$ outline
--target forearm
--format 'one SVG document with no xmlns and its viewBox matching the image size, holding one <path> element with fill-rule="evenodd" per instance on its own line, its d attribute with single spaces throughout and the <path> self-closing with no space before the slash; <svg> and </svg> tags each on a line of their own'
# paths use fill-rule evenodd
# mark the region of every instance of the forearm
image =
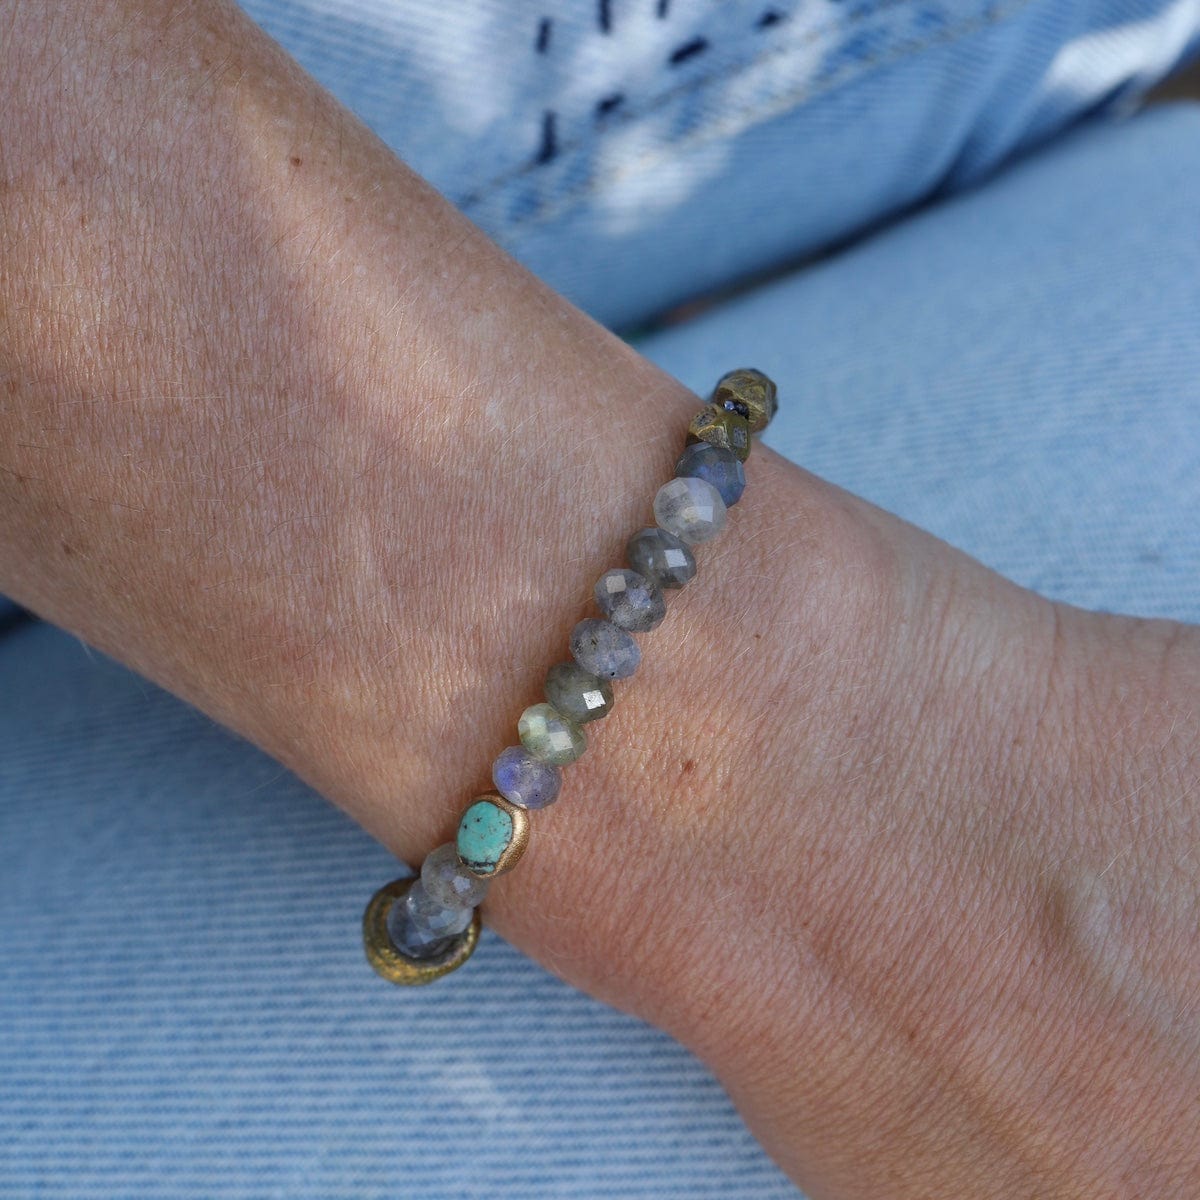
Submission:
<svg viewBox="0 0 1200 1200">
<path fill-rule="evenodd" d="M 600 569 L 614 564 L 671 465 L 696 399 L 515 266 L 226 6 L 143 3 L 97 4 L 87 29 L 72 5 L 2 5 L 5 200 L 0 238 L 0 587 L 262 744 L 410 860 L 444 839 L 556 659 Z M 1155 1147 L 1173 1137 L 1187 1166 L 1187 1103 L 1197 1076 L 1188 919 L 1197 873 L 1173 848 L 1195 844 L 1197 650 L 1193 633 L 1057 610 L 912 529 L 757 449 L 746 494 L 660 630 L 644 638 L 645 662 L 568 775 L 562 802 L 540 815 L 528 857 L 488 898 L 487 920 L 570 981 L 668 1028 L 714 1064 L 771 1151 L 818 1196 L 1027 1194 L 1034 1179 L 1051 1195 L 1114 1178 L 1118 1151 L 1147 1177 Z M 1138 1104 L 1094 1084 L 1117 1071 Z"/>
<path fill-rule="evenodd" d="M 23 599 L 229 719 L 236 710 L 257 710 L 273 743 L 301 719 L 293 694 L 318 678 L 336 703 L 357 704 L 364 671 L 402 680 L 415 708 L 428 703 L 433 662 L 379 661 L 387 652 L 436 632 L 448 597 L 429 585 L 483 581 L 483 562 L 453 562 L 462 506 L 478 504 L 479 550 L 502 531 L 546 546 L 543 569 L 558 571 L 572 535 L 548 492 L 550 522 L 533 501 L 545 475 L 558 469 L 562 493 L 578 478 L 609 497 L 587 468 L 595 442 L 564 449 L 558 436 L 633 382 L 667 395 L 671 387 L 630 353 L 502 258 L 498 251 L 332 103 L 229 7 L 150 4 L 96 5 L 96 27 L 77 29 L 71 6 L 17 6 L 17 41 L 36 42 L 22 22 L 57 47 L 37 60 L 14 53 L 6 109 L 19 117 L 6 143 L 4 495 L 4 584 Z M 640 416 L 626 405 L 613 430 L 640 444 L 653 427 L 652 394 Z M 64 111 L 59 46 L 80 91 Z M 199 664 L 220 661 L 217 678 L 191 679 Z M 367 611 L 386 617 L 390 630 L 375 630 Z M 491 590 L 475 604 L 505 602 Z"/>
</svg>

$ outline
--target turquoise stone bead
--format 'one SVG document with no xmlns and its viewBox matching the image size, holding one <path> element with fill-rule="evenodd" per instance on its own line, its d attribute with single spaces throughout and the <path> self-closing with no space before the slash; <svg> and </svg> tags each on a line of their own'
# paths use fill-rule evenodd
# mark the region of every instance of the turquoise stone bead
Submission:
<svg viewBox="0 0 1200 1200">
<path fill-rule="evenodd" d="M 484 799 L 470 805 L 461 819 L 456 840 L 456 848 L 460 859 L 468 869 L 477 874 L 486 875 L 494 873 L 496 864 L 512 841 L 513 825 L 511 815 Z"/>
<path fill-rule="evenodd" d="M 530 754 L 544 762 L 558 766 L 566 765 L 578 759 L 586 749 L 586 736 L 583 730 L 547 703 L 538 703 L 528 707 L 519 718 L 518 731 L 521 742 Z"/>
<path fill-rule="evenodd" d="M 519 860 L 527 844 L 529 829 L 528 813 L 497 795 L 491 794 L 478 799 L 468 806 L 460 821 L 455 844 L 460 861 L 471 872 L 484 878 L 507 871 Z"/>
</svg>

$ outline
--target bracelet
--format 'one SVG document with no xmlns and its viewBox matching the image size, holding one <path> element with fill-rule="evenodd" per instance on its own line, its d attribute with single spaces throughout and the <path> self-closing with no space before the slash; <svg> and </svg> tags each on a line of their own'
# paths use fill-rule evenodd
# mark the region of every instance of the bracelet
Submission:
<svg viewBox="0 0 1200 1200">
<path fill-rule="evenodd" d="M 642 657 L 634 635 L 656 628 L 666 616 L 664 590 L 683 587 L 696 573 L 692 546 L 713 539 L 724 527 L 727 511 L 742 495 L 752 434 L 765 429 L 777 409 L 776 385 L 760 371 L 740 368 L 721 377 L 706 407 L 693 418 L 673 478 L 659 489 L 653 501 L 655 525 L 638 530 L 626 545 L 629 568 L 608 569 L 595 584 L 595 598 L 603 616 L 581 619 L 568 638 L 573 660 L 551 666 L 545 680 L 545 702 L 529 706 L 517 722 L 520 744 L 503 750 L 492 765 L 495 790 L 473 799 L 464 811 L 454 839 L 429 852 L 418 874 L 388 883 L 373 896 L 364 912 L 363 931 L 367 959 L 382 977 L 402 986 L 425 984 L 461 966 L 473 954 L 481 928 L 480 906 L 494 877 L 513 868 L 528 847 L 531 811 L 546 807 L 559 797 L 563 767 L 579 758 L 586 748 L 585 724 L 605 716 L 615 703 L 611 681 L 632 676 Z"/>
</svg>

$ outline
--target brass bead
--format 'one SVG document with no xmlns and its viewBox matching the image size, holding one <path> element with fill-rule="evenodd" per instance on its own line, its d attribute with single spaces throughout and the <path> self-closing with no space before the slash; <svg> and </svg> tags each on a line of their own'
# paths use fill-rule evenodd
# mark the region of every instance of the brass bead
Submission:
<svg viewBox="0 0 1200 1200">
<path fill-rule="evenodd" d="M 387 929 L 388 915 L 394 904 L 402 903 L 409 889 L 420 876 L 415 876 L 390 882 L 376 892 L 366 907 L 363 919 L 364 948 L 368 961 L 378 974 L 392 983 L 403 986 L 423 985 L 449 973 L 465 963 L 476 948 L 482 924 L 480 913 L 476 910 L 470 925 L 454 939 L 453 944 L 441 954 L 426 960 L 412 959 L 400 953 L 392 942 Z"/>
<path fill-rule="evenodd" d="M 762 372 L 751 368 L 733 370 L 721 377 L 714 390 L 710 401 L 712 405 L 736 412 L 747 419 L 752 433 L 762 432 L 778 410 L 777 389 L 775 383 Z"/>
<path fill-rule="evenodd" d="M 751 450 L 750 427 L 745 417 L 733 411 L 709 405 L 694 417 L 689 426 L 686 440 L 689 444 L 701 441 L 729 450 L 741 461 L 745 461 Z"/>
</svg>

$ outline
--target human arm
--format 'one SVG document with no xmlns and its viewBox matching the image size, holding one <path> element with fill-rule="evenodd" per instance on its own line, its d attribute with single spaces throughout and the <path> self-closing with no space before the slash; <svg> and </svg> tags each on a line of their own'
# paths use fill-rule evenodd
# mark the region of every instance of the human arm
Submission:
<svg viewBox="0 0 1200 1200">
<path fill-rule="evenodd" d="M 265 745 L 411 861 L 445 837 L 555 656 L 601 568 L 614 563 L 671 463 L 697 400 L 517 269 L 226 7 L 95 6 L 97 26 L 79 30 L 72 6 L 9 6 L 5 158 L 1 587 Z M 816 1195 L 905 1194 L 1062 1194 L 1130 1168 L 1148 1191 L 1167 1192 L 1163 1170 L 1196 1171 L 1191 973 L 1195 764 L 1196 635 L 1175 625 L 1092 617 L 1033 598 L 909 527 L 756 449 L 748 492 L 661 629 L 645 639 L 646 662 L 569 776 L 562 802 L 540 815 L 531 854 L 488 900 L 488 922 L 569 980 L 668 1028 L 712 1063 L 771 1152 Z"/>
</svg>

